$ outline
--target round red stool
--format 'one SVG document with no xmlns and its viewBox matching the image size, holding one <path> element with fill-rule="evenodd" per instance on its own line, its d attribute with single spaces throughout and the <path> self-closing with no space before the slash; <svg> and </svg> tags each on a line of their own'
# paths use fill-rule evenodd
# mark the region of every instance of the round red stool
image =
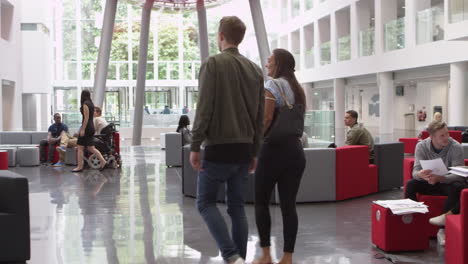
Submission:
<svg viewBox="0 0 468 264">
<path fill-rule="evenodd" d="M 0 150 L 0 170 L 8 170 L 8 151 L 6 150 Z"/>
</svg>

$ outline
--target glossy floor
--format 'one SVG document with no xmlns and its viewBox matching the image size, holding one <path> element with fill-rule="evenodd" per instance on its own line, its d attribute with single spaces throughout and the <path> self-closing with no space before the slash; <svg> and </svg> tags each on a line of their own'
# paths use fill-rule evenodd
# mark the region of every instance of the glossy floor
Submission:
<svg viewBox="0 0 468 264">
<path fill-rule="evenodd" d="M 107 263 L 223 263 L 214 243 L 196 209 L 194 199 L 181 196 L 181 173 L 179 168 L 167 168 L 164 164 L 164 152 L 155 147 L 123 147 L 122 152 L 124 162 L 122 170 L 88 170 L 80 174 L 70 173 L 72 167 L 56 168 L 43 166 L 30 168 L 17 167 L 11 170 L 30 178 L 31 233 L 32 258 L 28 263 L 40 264 Z M 294 263 L 334 263 L 339 264 L 392 263 L 385 259 L 376 259 L 374 255 L 380 252 L 370 244 L 370 202 L 379 199 L 396 199 L 401 197 L 401 191 L 392 191 L 337 203 L 324 203 L 302 204 L 298 206 L 300 223 Z M 413 252 L 386 256 L 400 263 L 443 263 L 443 250 L 432 240 L 430 249 L 424 252 Z M 254 222 L 254 211 L 251 204 L 246 209 L 250 224 L 247 261 L 251 262 L 259 253 L 258 238 Z M 281 256 L 282 246 L 280 209 L 272 206 L 273 227 L 272 238 L 275 259 Z"/>
</svg>

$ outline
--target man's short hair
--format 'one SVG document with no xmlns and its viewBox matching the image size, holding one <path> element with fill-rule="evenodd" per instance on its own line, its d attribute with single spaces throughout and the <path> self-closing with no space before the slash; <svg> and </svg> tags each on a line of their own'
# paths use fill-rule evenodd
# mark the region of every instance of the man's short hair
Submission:
<svg viewBox="0 0 468 264">
<path fill-rule="evenodd" d="M 60 113 L 55 113 L 53 116 L 54 120 L 57 116 L 60 117 L 61 117 Z"/>
<path fill-rule="evenodd" d="M 447 127 L 447 124 L 445 122 L 441 121 L 435 121 L 437 120 L 433 121 L 428 125 L 428 126 L 427 130 L 430 135 L 434 135 L 436 132 Z"/>
<path fill-rule="evenodd" d="M 100 107 L 96 106 L 95 107 L 96 114 L 97 113 L 100 115 L 102 115 L 102 109 Z"/>
<path fill-rule="evenodd" d="M 352 117 L 356 119 L 357 121 L 358 117 L 358 113 L 357 112 L 353 110 L 350 110 L 346 112 L 348 114 Z"/>
<path fill-rule="evenodd" d="M 235 45 L 239 45 L 242 41 L 244 37 L 246 31 L 246 27 L 243 21 L 238 18 L 239 17 L 233 16 L 224 16 L 220 21 L 219 25 L 219 29 L 218 31 L 223 33 L 225 38 L 228 43 Z"/>
</svg>

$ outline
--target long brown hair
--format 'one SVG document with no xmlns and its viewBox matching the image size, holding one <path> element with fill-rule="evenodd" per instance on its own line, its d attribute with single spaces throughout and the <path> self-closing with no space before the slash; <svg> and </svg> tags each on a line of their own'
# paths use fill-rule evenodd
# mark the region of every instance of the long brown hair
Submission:
<svg viewBox="0 0 468 264">
<path fill-rule="evenodd" d="M 295 103 L 304 105 L 304 109 L 306 109 L 306 98 L 304 90 L 297 80 L 295 74 L 295 60 L 292 54 L 288 51 L 284 49 L 274 49 L 273 52 L 276 67 L 273 78 L 283 78 L 287 80 L 294 94 L 295 98 Z"/>
</svg>

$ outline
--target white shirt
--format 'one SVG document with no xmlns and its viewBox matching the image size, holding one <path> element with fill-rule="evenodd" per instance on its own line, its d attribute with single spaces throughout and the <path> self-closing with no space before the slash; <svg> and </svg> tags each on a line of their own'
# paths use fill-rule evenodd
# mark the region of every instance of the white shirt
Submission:
<svg viewBox="0 0 468 264">
<path fill-rule="evenodd" d="M 100 134 L 102 129 L 108 125 L 107 121 L 101 116 L 102 117 L 94 117 L 94 122 L 95 134 Z"/>
</svg>

